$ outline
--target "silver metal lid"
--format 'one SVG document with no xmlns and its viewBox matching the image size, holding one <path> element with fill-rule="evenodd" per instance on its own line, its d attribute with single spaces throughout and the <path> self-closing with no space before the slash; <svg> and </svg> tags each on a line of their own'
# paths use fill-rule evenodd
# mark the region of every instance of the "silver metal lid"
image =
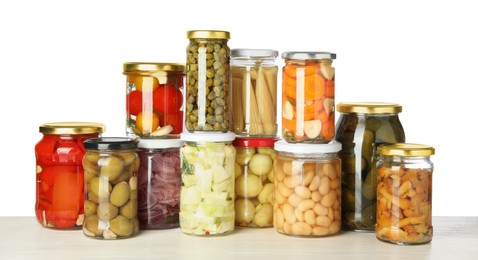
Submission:
<svg viewBox="0 0 478 260">
<path fill-rule="evenodd" d="M 274 57 L 274 58 L 278 56 L 278 52 L 277 50 L 269 49 L 232 49 L 231 52 L 230 56 L 233 58 L 240 57 L 256 57 L 254 58 L 261 57 Z"/>
<path fill-rule="evenodd" d="M 290 52 L 286 52 L 282 53 L 282 58 L 285 59 L 336 59 L 336 55 L 335 53 L 325 52 L 310 52 L 296 51 L 292 51 Z"/>
</svg>

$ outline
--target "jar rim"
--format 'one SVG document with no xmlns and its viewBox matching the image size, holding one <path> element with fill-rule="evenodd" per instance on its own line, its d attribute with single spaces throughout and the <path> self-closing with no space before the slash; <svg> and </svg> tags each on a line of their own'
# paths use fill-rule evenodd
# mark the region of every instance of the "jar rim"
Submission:
<svg viewBox="0 0 478 260">
<path fill-rule="evenodd" d="M 406 156 L 413 157 L 426 156 L 430 156 L 435 154 L 435 150 L 432 146 L 420 144 L 408 143 L 398 143 L 394 144 L 385 144 L 381 145 L 377 148 L 377 152 L 381 155 L 392 156 Z"/>
<path fill-rule="evenodd" d="M 230 32 L 226 31 L 216 30 L 190 30 L 192 31 L 187 31 L 187 38 L 192 39 L 230 39 Z"/>
<path fill-rule="evenodd" d="M 92 138 L 88 139 L 83 142 L 85 149 L 90 150 L 130 150 L 137 149 L 138 143 L 139 142 L 137 139 L 122 137 L 104 137 L 100 138 Z"/>
<path fill-rule="evenodd" d="M 232 142 L 235 138 L 235 134 L 231 132 L 221 133 L 214 132 L 210 133 L 206 132 L 196 132 L 192 133 L 184 132 L 180 134 L 180 139 L 186 142 Z"/>
<path fill-rule="evenodd" d="M 245 137 L 238 137 L 234 140 L 233 144 L 234 146 L 243 147 L 274 147 L 274 144 L 280 139 L 276 138 L 269 138 Z"/>
<path fill-rule="evenodd" d="M 279 55 L 277 50 L 269 49 L 232 49 L 230 53 L 231 58 L 275 58 Z"/>
<path fill-rule="evenodd" d="M 281 152 L 297 153 L 304 154 L 328 153 L 335 153 L 339 152 L 342 148 L 342 144 L 339 142 L 333 141 L 329 143 L 323 144 L 314 144 L 292 143 L 288 143 L 284 140 L 280 140 L 275 143 L 274 148 L 276 151 Z"/>
<path fill-rule="evenodd" d="M 173 71 L 181 72 L 185 72 L 186 68 L 185 64 L 181 63 L 167 63 L 145 62 L 125 62 L 123 65 L 123 74 L 126 75 L 136 74 L 143 73 L 153 73 L 159 71 L 168 71 L 175 72 Z"/>
<path fill-rule="evenodd" d="M 182 146 L 183 142 L 182 140 L 177 138 L 173 139 L 174 138 L 170 138 L 168 139 L 140 139 L 138 144 L 138 148 L 153 149 L 177 148 L 179 148 Z"/>
<path fill-rule="evenodd" d="M 350 113 L 371 114 L 396 114 L 402 112 L 402 107 L 400 104 L 384 102 L 343 102 L 338 104 L 337 105 L 337 111 L 343 113 Z"/>
<path fill-rule="evenodd" d="M 86 134 L 103 133 L 106 129 L 105 125 L 100 123 L 92 122 L 51 122 L 40 125 L 39 132 L 43 134 Z"/>
<path fill-rule="evenodd" d="M 283 59 L 298 59 L 302 60 L 311 59 L 336 59 L 336 55 L 335 53 L 327 52 L 317 52 L 297 51 L 291 51 L 287 52 L 283 52 L 281 56 L 282 56 Z"/>
</svg>

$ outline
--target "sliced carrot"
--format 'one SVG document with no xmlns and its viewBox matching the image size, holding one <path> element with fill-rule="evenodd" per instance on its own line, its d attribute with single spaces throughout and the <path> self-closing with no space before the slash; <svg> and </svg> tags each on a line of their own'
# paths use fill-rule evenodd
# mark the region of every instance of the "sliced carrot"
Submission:
<svg viewBox="0 0 478 260">
<path fill-rule="evenodd" d="M 321 136 L 326 140 L 332 140 L 335 132 L 334 118 L 333 116 L 328 118 L 330 119 L 328 120 L 324 123 L 323 123 L 320 135 Z"/>
<path fill-rule="evenodd" d="M 335 85 L 334 80 L 327 80 L 325 83 L 325 96 L 330 98 L 334 98 L 335 94 Z"/>
<path fill-rule="evenodd" d="M 295 119 L 291 120 L 290 120 L 283 118 L 282 117 L 282 121 L 283 129 L 286 129 L 290 131 L 295 134 L 296 126 L 296 121 Z"/>
<path fill-rule="evenodd" d="M 284 74 L 286 74 L 290 77 L 296 78 L 297 76 L 297 69 L 301 69 L 301 68 L 305 69 L 305 76 L 311 75 L 314 74 L 318 74 L 320 70 L 320 66 L 319 68 L 318 64 L 312 64 L 310 65 L 289 65 L 285 66 L 283 70 Z"/>
<path fill-rule="evenodd" d="M 304 112 L 307 113 L 315 113 L 319 111 L 323 108 L 323 100 L 321 99 L 315 99 L 317 100 L 313 100 L 311 105 L 306 105 L 304 108 Z"/>
<path fill-rule="evenodd" d="M 316 115 L 315 119 L 316 119 L 320 120 L 323 124 L 329 120 L 329 115 L 325 110 L 324 108 L 322 111 L 321 109 L 317 115 Z"/>
<path fill-rule="evenodd" d="M 313 100 L 322 98 L 324 94 L 325 90 L 325 79 L 320 76 L 316 74 L 312 75 L 310 75 L 305 77 L 305 98 L 307 99 L 311 99 Z"/>
<path fill-rule="evenodd" d="M 283 78 L 284 82 L 283 87 L 285 89 L 285 93 L 287 96 L 295 99 L 296 97 L 296 82 L 295 78 L 290 77 L 286 75 L 285 74 Z"/>
</svg>

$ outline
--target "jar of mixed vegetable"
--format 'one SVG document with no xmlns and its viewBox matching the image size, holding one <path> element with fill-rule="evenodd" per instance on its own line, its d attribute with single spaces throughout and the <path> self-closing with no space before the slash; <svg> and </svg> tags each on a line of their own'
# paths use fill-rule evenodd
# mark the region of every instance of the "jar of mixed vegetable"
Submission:
<svg viewBox="0 0 478 260">
<path fill-rule="evenodd" d="M 211 134 L 207 133 L 185 133 L 181 134 L 181 139 L 185 142 L 181 149 L 181 177 L 182 181 L 181 185 L 180 204 L 180 228 L 182 232 L 186 234 L 202 236 L 207 235 L 222 235 L 233 231 L 235 215 L 234 206 L 234 182 L 235 149 L 232 145 L 235 136 L 232 132 Z"/>
<path fill-rule="evenodd" d="M 84 219 L 83 200 L 84 202 L 84 172 L 82 164 L 82 160 L 85 152 L 83 145 L 83 141 L 89 138 L 99 137 L 104 132 L 105 128 L 104 124 L 83 122 L 58 122 L 42 124 L 38 129 L 43 135 L 42 139 L 35 145 L 36 165 L 36 197 L 35 212 L 38 222 L 44 226 L 57 229 L 80 228 Z"/>
<path fill-rule="evenodd" d="M 182 144 L 181 139 L 172 139 L 152 140 L 142 139 L 139 143 L 138 153 L 140 160 L 140 166 L 138 172 L 138 216 L 140 229 L 157 229 L 174 228 L 179 226 L 179 205 L 181 181 L 179 150 Z"/>
<path fill-rule="evenodd" d="M 282 136 L 284 140 L 290 143 L 328 143 L 333 139 L 335 130 L 335 108 L 334 104 L 335 74 L 335 70 L 332 66 L 332 61 L 336 56 L 335 54 L 326 52 L 284 52 L 281 57 L 285 59 L 285 66 L 283 67 L 282 80 Z"/>
<path fill-rule="evenodd" d="M 338 122 L 336 137 L 337 141 L 341 142 L 343 147 L 340 156 L 342 160 L 342 208 L 343 220 L 342 228 L 346 230 L 365 231 L 374 231 L 376 220 L 376 192 L 377 178 L 375 165 L 376 163 L 376 149 L 380 144 L 389 143 L 405 142 L 405 134 L 398 115 L 402 110 L 401 105 L 390 103 L 357 103 L 341 103 L 337 105 L 337 111 L 341 112 Z"/>
<path fill-rule="evenodd" d="M 341 223 L 341 191 L 340 178 L 341 166 L 338 154 L 341 148 L 341 144 L 336 142 L 325 144 L 291 144 L 284 141 L 277 141 L 274 148 L 278 153 L 274 179 L 274 212 L 273 217 L 274 227 L 278 232 L 286 235 L 312 237 L 318 237 L 336 234 L 340 231 Z"/>
<path fill-rule="evenodd" d="M 233 144 L 236 149 L 235 178 L 235 192 L 236 196 L 235 205 L 235 218 L 236 226 L 251 227 L 270 227 L 274 224 L 272 223 L 273 209 L 274 170 L 273 168 L 277 155 L 274 149 L 274 143 L 279 139 L 273 138 L 236 138 Z"/>
<path fill-rule="evenodd" d="M 185 65 L 174 63 L 156 63 L 134 62 L 128 62 L 123 64 L 124 73 L 127 77 L 126 92 L 126 132 L 129 137 L 136 138 L 151 138 L 178 137 L 183 128 L 183 96 L 182 91 L 184 83 L 185 71 Z"/>
<path fill-rule="evenodd" d="M 279 67 L 274 63 L 279 51 L 266 49 L 234 49 L 231 51 L 232 97 L 232 126 L 233 130 L 237 135 L 255 137 L 275 137 L 277 134 L 277 123 L 276 118 L 277 112 L 277 71 Z"/>
<path fill-rule="evenodd" d="M 103 138 L 94 138 L 86 140 L 84 144 L 86 151 L 83 161 L 83 166 L 85 170 L 85 196 L 84 209 L 86 218 L 83 224 L 83 232 L 86 236 L 99 239 L 118 239 L 131 237 L 138 233 L 139 229 L 139 222 L 137 216 L 137 210 L 138 186 L 137 173 L 140 163 L 139 158 L 136 152 L 138 140 L 134 139 L 117 137 L 107 137 Z"/>
<path fill-rule="evenodd" d="M 187 56 L 186 97 L 186 116 L 185 120 L 186 128 L 189 132 L 206 131 L 226 132 L 230 129 L 229 72 L 229 62 L 230 50 L 226 43 L 230 37 L 230 33 L 225 31 L 188 31 L 187 36 L 190 42 L 187 48 Z"/>
<path fill-rule="evenodd" d="M 379 157 L 377 164 L 378 179 L 377 184 L 377 223 L 375 231 L 378 239 L 384 241 L 397 244 L 405 244 L 407 245 L 429 243 L 432 239 L 433 234 L 432 219 L 432 182 L 433 164 L 429 158 L 435 151 L 433 147 L 425 145 L 400 143 L 399 144 L 385 145 L 379 146 L 377 150 Z"/>
</svg>

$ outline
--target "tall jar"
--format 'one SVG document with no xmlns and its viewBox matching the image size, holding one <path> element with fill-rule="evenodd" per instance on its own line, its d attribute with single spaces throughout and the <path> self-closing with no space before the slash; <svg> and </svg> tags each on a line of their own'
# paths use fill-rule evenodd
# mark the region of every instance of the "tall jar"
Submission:
<svg viewBox="0 0 478 260">
<path fill-rule="evenodd" d="M 215 235 L 222 235 L 232 232 L 234 228 L 235 211 L 234 210 L 234 180 L 235 150 L 232 143 L 235 137 L 232 132 L 211 134 L 205 133 L 183 133 L 180 138 L 185 142 L 181 150 L 181 172 L 182 182 L 180 198 L 180 228 L 183 233 L 187 234 L 200 236 Z"/>
<path fill-rule="evenodd" d="M 126 133 L 128 137 L 135 138 L 160 138 L 169 137 L 178 138 L 183 129 L 183 97 L 182 90 L 184 85 L 185 69 L 185 65 L 176 63 L 157 63 L 135 62 L 128 62 L 123 65 L 123 74 L 127 75 L 126 92 Z"/>
<path fill-rule="evenodd" d="M 136 152 L 138 141 L 135 139 L 116 137 L 107 137 L 103 138 L 94 138 L 86 140 L 84 144 L 86 151 L 83 161 L 83 166 L 85 169 L 85 198 L 84 207 L 86 219 L 83 223 L 83 232 L 86 236 L 99 239 L 118 239 L 131 237 L 137 234 L 139 229 L 139 224 L 137 216 L 137 210 L 138 186 L 137 173 L 140 163 L 139 158 Z"/>
<path fill-rule="evenodd" d="M 390 103 L 355 103 L 341 103 L 337 105 L 337 111 L 341 113 L 338 122 L 336 140 L 342 143 L 343 148 L 340 154 L 342 161 L 342 197 L 343 201 L 342 206 L 343 221 L 342 228 L 346 230 L 363 231 L 374 231 L 376 220 L 376 188 L 377 178 L 375 166 L 376 162 L 376 149 L 380 144 L 389 143 L 405 142 L 405 134 L 398 115 L 402 110 L 401 105 Z"/>
<path fill-rule="evenodd" d="M 279 51 L 266 49 L 234 49 L 231 51 L 232 97 L 232 126 L 233 132 L 240 136 L 259 137 L 275 137 L 277 134 L 277 71 L 279 67 L 274 63 Z"/>
<path fill-rule="evenodd" d="M 337 153 L 341 150 L 341 143 L 333 142 L 326 144 L 291 144 L 284 141 L 277 141 L 274 148 L 278 153 L 274 181 L 274 227 L 278 232 L 286 235 L 310 237 L 319 237 L 332 235 L 340 232 L 341 222 L 341 189 L 340 180 L 341 164 Z"/>
<path fill-rule="evenodd" d="M 138 172 L 138 218 L 141 229 L 159 229 L 174 228 L 179 226 L 179 207 L 181 180 L 179 151 L 183 141 L 179 139 L 173 139 L 153 140 L 141 139 L 138 145 L 138 153 L 140 160 L 140 166 Z"/>
<path fill-rule="evenodd" d="M 434 148 L 428 145 L 400 143 L 389 145 L 382 145 L 377 148 L 379 159 L 377 163 L 378 180 L 377 185 L 377 212 L 376 237 L 380 240 L 396 244 L 405 244 L 407 245 L 429 243 L 432 239 L 433 234 L 432 219 L 432 182 L 433 164 L 429 157 L 435 153 Z"/>
<path fill-rule="evenodd" d="M 235 192 L 236 196 L 235 203 L 235 220 L 236 226 L 249 227 L 272 227 L 273 223 L 272 220 L 273 214 L 274 166 L 277 154 L 274 148 L 274 143 L 279 139 L 273 138 L 236 138 L 233 144 L 236 149 L 235 178 Z"/>
<path fill-rule="evenodd" d="M 83 141 L 89 138 L 99 137 L 105 130 L 104 124 L 83 122 L 54 122 L 40 125 L 39 130 L 43 135 L 42 139 L 35 145 L 36 165 L 36 194 L 35 213 L 38 221 L 42 226 L 58 229 L 79 229 L 83 223 L 84 217 L 83 203 L 84 191 L 84 172 L 82 164 L 82 160 L 85 152 L 83 145 Z"/>
<path fill-rule="evenodd" d="M 230 51 L 227 42 L 230 37 L 230 33 L 225 31 L 188 31 L 187 36 L 190 42 L 187 48 L 187 56 L 186 97 L 185 128 L 190 132 L 204 131 L 227 132 L 230 128 L 230 119 L 229 72 L 230 74 L 229 61 Z"/>
<path fill-rule="evenodd" d="M 282 136 L 284 140 L 290 143 L 328 143 L 334 138 L 335 126 L 335 108 L 334 104 L 335 88 L 335 70 L 332 66 L 332 61 L 336 56 L 335 54 L 326 52 L 284 52 L 281 57 L 285 59 L 285 64 L 282 75 Z"/>
</svg>

